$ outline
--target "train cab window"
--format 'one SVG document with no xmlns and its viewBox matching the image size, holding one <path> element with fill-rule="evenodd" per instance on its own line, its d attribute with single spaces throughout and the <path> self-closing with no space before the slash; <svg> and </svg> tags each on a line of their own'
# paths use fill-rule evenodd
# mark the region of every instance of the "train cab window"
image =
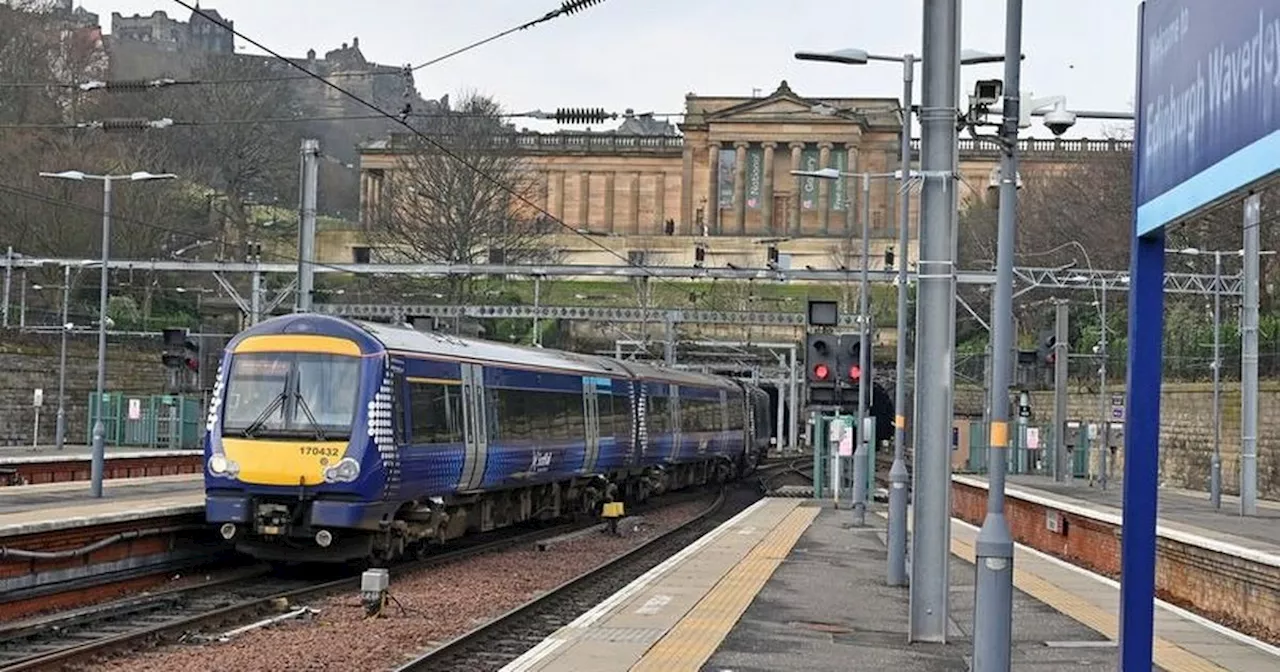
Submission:
<svg viewBox="0 0 1280 672">
<path fill-rule="evenodd" d="M 408 384 L 410 407 L 410 441 L 415 444 L 438 444 L 462 442 L 462 404 L 461 389 L 460 385 L 432 382 L 416 381 L 411 379 Z"/>
</svg>

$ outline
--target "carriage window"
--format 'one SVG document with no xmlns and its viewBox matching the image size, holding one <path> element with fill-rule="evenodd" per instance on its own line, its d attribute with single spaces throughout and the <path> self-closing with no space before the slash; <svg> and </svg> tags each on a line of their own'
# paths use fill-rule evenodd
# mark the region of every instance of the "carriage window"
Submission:
<svg viewBox="0 0 1280 672">
<path fill-rule="evenodd" d="M 417 444 L 462 443 L 462 402 L 460 385 L 410 380 L 408 384 L 410 403 L 410 428 L 411 442 Z"/>
<path fill-rule="evenodd" d="M 671 417 L 671 401 L 669 397 L 648 396 L 646 414 L 648 421 L 648 429 L 651 435 L 659 435 L 671 433 L 673 428 Z"/>
</svg>

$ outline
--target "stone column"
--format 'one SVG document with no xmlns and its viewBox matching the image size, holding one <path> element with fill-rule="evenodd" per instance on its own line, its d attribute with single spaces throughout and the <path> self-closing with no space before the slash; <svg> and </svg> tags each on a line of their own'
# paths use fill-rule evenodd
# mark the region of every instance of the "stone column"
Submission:
<svg viewBox="0 0 1280 672">
<path fill-rule="evenodd" d="M 578 211 L 579 227 L 585 229 L 589 229 L 589 211 L 590 172 L 585 171 L 579 172 L 579 196 Z"/>
<path fill-rule="evenodd" d="M 665 206 L 666 190 L 666 175 L 662 171 L 654 175 L 654 203 L 653 208 L 657 231 L 665 233 L 665 221 L 667 218 Z"/>
<path fill-rule="evenodd" d="M 802 198 L 803 178 L 793 175 L 792 199 L 790 206 L 790 221 L 789 226 L 792 235 L 799 235 L 802 231 Z M 791 171 L 797 171 L 801 169 L 802 151 L 805 143 L 792 142 L 788 145 L 791 151 Z"/>
<path fill-rule="evenodd" d="M 739 141 L 734 143 L 736 154 L 736 162 L 734 174 L 734 187 L 733 202 L 735 223 L 733 232 L 738 235 L 745 235 L 746 197 L 745 199 L 747 150 L 749 142 Z"/>
<path fill-rule="evenodd" d="M 566 171 L 561 170 L 557 172 L 556 180 L 557 184 L 558 200 L 554 214 L 560 221 L 564 221 L 566 197 Z"/>
<path fill-rule="evenodd" d="M 860 236 L 860 225 L 859 219 L 861 211 L 861 183 L 854 178 L 847 181 L 846 194 L 845 231 L 846 237 L 856 234 Z M 846 164 L 849 172 L 859 172 L 857 166 L 859 158 L 859 153 L 857 147 L 848 147 Z"/>
<path fill-rule="evenodd" d="M 372 224 L 371 209 L 372 205 L 371 198 L 371 186 L 372 180 L 368 171 L 360 171 L 360 205 L 361 213 L 360 215 L 361 225 L 367 228 Z"/>
<path fill-rule="evenodd" d="M 550 212 L 551 202 L 551 190 L 552 178 L 551 171 L 547 170 L 542 172 L 540 183 L 541 195 L 540 193 L 541 207 L 544 212 Z"/>
<path fill-rule="evenodd" d="M 628 210 L 628 224 L 630 232 L 638 234 L 641 233 L 639 217 L 640 203 L 640 184 L 642 173 L 636 172 L 631 174 Z"/>
<path fill-rule="evenodd" d="M 615 220 L 614 214 L 615 204 L 616 173 L 612 171 L 605 173 L 604 212 L 604 219 L 605 231 L 612 233 L 614 232 Z"/>
<path fill-rule="evenodd" d="M 711 235 L 719 235 L 720 231 L 719 212 L 719 156 L 721 143 L 717 141 L 709 143 L 708 150 L 709 154 L 708 163 L 708 176 L 709 180 L 707 201 L 706 226 Z"/>
<path fill-rule="evenodd" d="M 773 142 L 764 143 L 762 196 L 763 201 L 761 209 L 764 231 L 770 234 L 774 233 L 774 190 L 773 186 L 774 174 L 774 153 L 777 143 Z"/>
<path fill-rule="evenodd" d="M 686 144 L 683 150 L 683 158 L 681 188 L 680 228 L 677 233 L 686 233 L 692 235 L 698 235 L 695 231 L 694 212 L 693 184 L 694 172 L 693 150 L 692 146 Z"/>
<path fill-rule="evenodd" d="M 825 236 L 830 234 L 830 206 L 831 180 L 822 179 L 818 181 L 818 204 L 821 234 Z M 823 142 L 819 144 L 820 154 L 819 159 L 821 169 L 831 168 L 831 152 L 833 145 L 829 142 Z"/>
</svg>

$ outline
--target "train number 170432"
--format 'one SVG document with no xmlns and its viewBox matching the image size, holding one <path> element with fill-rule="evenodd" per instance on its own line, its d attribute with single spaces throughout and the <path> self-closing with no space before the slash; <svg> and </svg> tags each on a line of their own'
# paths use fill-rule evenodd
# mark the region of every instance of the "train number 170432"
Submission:
<svg viewBox="0 0 1280 672">
<path fill-rule="evenodd" d="M 307 446 L 301 446 L 299 449 L 301 454 L 305 456 L 332 457 L 338 457 L 341 452 L 339 448 L 335 447 Z"/>
</svg>

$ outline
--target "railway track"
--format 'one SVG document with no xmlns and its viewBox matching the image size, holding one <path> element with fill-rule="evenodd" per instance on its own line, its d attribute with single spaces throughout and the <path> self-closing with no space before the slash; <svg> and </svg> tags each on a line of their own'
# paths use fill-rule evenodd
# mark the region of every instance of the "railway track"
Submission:
<svg viewBox="0 0 1280 672">
<path fill-rule="evenodd" d="M 433 671 L 468 672 L 486 670 L 498 670 L 632 581 L 759 499 L 760 490 L 742 482 L 723 487 L 714 503 L 692 520 L 573 580 L 402 665 L 395 672 L 422 672 Z"/>
<path fill-rule="evenodd" d="M 199 641 L 200 633 L 232 627 L 280 610 L 281 604 L 294 605 L 303 600 L 315 599 L 328 594 L 359 589 L 359 577 L 348 574 L 332 579 L 332 571 L 315 571 L 310 578 L 285 578 L 263 566 L 218 582 L 112 603 L 44 619 L 15 628 L 0 630 L 0 670 L 7 672 L 54 669 L 153 643 L 178 640 Z M 484 553 L 498 551 L 589 526 L 591 522 L 578 522 L 531 530 L 497 532 L 461 542 L 453 548 L 431 556 L 391 567 L 393 575 L 445 565 Z"/>
<path fill-rule="evenodd" d="M 180 641 L 196 643 L 209 639 L 206 633 L 218 633 L 268 615 L 280 613 L 283 606 L 295 610 L 300 602 L 359 588 L 360 577 L 347 572 L 334 579 L 335 569 L 314 568 L 305 576 L 283 577 L 264 565 L 255 565 L 214 582 L 108 603 L 0 628 L 0 672 L 11 672 L 58 669 L 153 644 Z M 500 530 L 459 541 L 426 558 L 397 564 L 391 568 L 393 576 L 443 566 L 487 553 L 495 552 L 591 527 L 598 522 L 590 519 L 532 529 L 525 527 Z M 672 494 L 634 509 L 637 513 L 708 496 L 704 489 Z"/>
</svg>

